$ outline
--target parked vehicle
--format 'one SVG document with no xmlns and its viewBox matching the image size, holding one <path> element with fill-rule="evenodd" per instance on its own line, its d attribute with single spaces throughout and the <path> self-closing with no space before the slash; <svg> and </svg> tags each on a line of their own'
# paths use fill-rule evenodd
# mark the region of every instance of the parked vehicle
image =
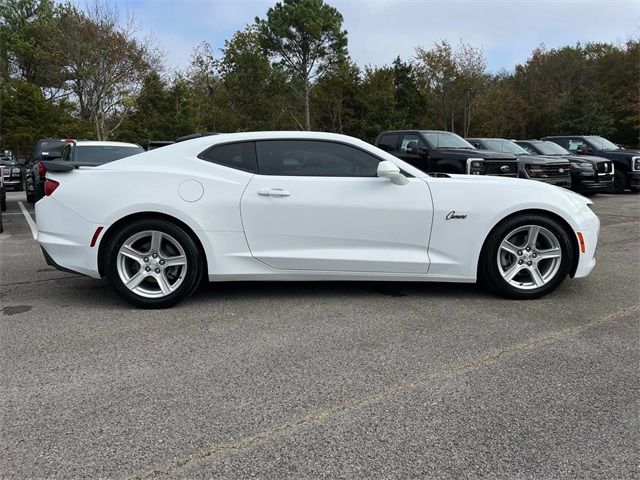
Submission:
<svg viewBox="0 0 640 480">
<path fill-rule="evenodd" d="M 310 132 L 252 132 L 202 137 L 90 169 L 76 169 L 64 162 L 53 162 L 47 181 L 45 197 L 36 204 L 38 239 L 49 264 L 97 278 L 105 276 L 114 289 L 127 301 L 142 308 L 170 307 L 194 292 L 204 274 L 211 281 L 259 280 L 350 280 L 482 282 L 495 291 L 509 297 L 527 299 L 540 297 L 554 290 L 567 276 L 584 277 L 594 268 L 599 221 L 588 205 L 593 202 L 575 193 L 539 182 L 524 182 L 520 179 L 473 175 L 427 174 L 390 154 L 357 139 L 337 134 Z"/>
<path fill-rule="evenodd" d="M 11 155 L 4 155 L 0 157 L 0 164 L 3 168 L 3 176 L 5 188 L 9 188 L 15 191 L 23 191 L 23 173 L 16 159 Z"/>
<path fill-rule="evenodd" d="M 387 152 L 392 154 L 426 173 L 452 173 L 482 175 L 491 175 L 517 177 L 518 173 L 518 165 L 515 156 L 511 154 L 492 152 L 477 149 L 461 137 L 451 132 L 428 130 L 429 131 L 409 130 L 405 131 L 390 131 L 379 134 L 375 142 L 376 146 Z"/>
<path fill-rule="evenodd" d="M 72 140 L 68 139 L 54 139 L 47 138 L 38 140 L 34 148 L 26 166 L 25 183 L 27 202 L 33 203 L 44 195 L 44 187 L 46 168 L 46 163 L 51 160 L 58 159 L 62 154 L 62 150 L 65 145 Z"/>
<path fill-rule="evenodd" d="M 568 160 L 560 158 L 554 158 L 546 157 L 531 153 L 512 141 L 498 138 L 466 138 L 475 147 L 480 149 L 508 153 L 515 155 L 518 161 L 518 170 L 520 178 L 530 179 L 540 181 L 561 187 L 570 188 L 571 184 L 570 166 Z"/>
<path fill-rule="evenodd" d="M 141 142 L 141 147 L 146 151 L 152 150 L 173 144 L 174 143 L 176 142 L 172 141 L 147 141 L 142 143 Z"/>
<path fill-rule="evenodd" d="M 4 168 L 1 164 L 0 167 L 0 211 L 5 211 L 6 209 L 6 191 L 4 183 Z"/>
<path fill-rule="evenodd" d="M 584 136 L 572 135 L 570 136 L 551 136 L 542 138 L 542 140 L 548 140 L 556 143 L 566 149 L 575 155 L 593 155 L 611 160 L 615 168 L 612 191 L 616 193 L 621 193 L 626 189 L 630 189 L 636 192 L 640 191 L 640 150 L 627 149 L 621 148 L 617 145 L 603 137 L 590 135 Z"/>
<path fill-rule="evenodd" d="M 516 141 L 517 144 L 533 154 L 542 155 L 551 158 L 562 158 L 569 161 L 572 181 L 572 190 L 585 195 L 591 195 L 600 192 L 606 192 L 611 190 L 613 186 L 613 176 L 615 167 L 611 161 L 601 157 L 581 155 L 574 155 L 559 145 L 551 141 L 535 140 L 524 140 L 522 141 Z"/>
<path fill-rule="evenodd" d="M 199 138 L 207 136 L 217 135 L 220 133 L 214 132 L 197 132 L 199 133 L 195 133 L 186 135 L 176 138 L 175 143 L 177 143 L 197 138 Z"/>
</svg>

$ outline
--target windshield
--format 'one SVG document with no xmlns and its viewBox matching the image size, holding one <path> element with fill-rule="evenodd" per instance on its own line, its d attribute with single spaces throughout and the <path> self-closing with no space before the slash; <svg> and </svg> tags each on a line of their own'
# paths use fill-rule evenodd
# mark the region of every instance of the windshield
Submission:
<svg viewBox="0 0 640 480">
<path fill-rule="evenodd" d="M 99 146 L 77 146 L 76 149 L 74 161 L 84 164 L 96 165 L 100 165 L 140 153 L 145 152 L 141 147 L 129 146 L 111 146 L 101 145 Z"/>
<path fill-rule="evenodd" d="M 523 148 L 513 142 L 508 140 L 498 139 L 488 139 L 483 142 L 487 147 L 488 150 L 498 152 L 510 153 L 516 155 L 529 155 L 530 153 Z"/>
<path fill-rule="evenodd" d="M 591 137 L 587 137 L 588 141 L 594 149 L 599 150 L 617 150 L 620 148 L 610 141 L 602 137 L 598 136 Z"/>
<path fill-rule="evenodd" d="M 471 144 L 455 133 L 447 132 L 422 132 L 430 144 L 435 148 L 453 148 L 476 149 Z"/>
<path fill-rule="evenodd" d="M 535 148 L 543 155 L 572 155 L 569 151 L 557 144 L 551 141 L 541 141 L 534 144 Z"/>
</svg>

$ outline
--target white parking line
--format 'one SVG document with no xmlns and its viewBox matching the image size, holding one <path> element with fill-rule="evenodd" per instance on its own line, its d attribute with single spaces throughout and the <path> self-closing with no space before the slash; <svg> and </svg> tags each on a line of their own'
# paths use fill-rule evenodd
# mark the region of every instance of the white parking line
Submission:
<svg viewBox="0 0 640 480">
<path fill-rule="evenodd" d="M 34 239 L 37 239 L 37 227 L 34 221 L 29 213 L 24 206 L 22 202 L 18 202 L 18 204 L 31 230 Z"/>
</svg>

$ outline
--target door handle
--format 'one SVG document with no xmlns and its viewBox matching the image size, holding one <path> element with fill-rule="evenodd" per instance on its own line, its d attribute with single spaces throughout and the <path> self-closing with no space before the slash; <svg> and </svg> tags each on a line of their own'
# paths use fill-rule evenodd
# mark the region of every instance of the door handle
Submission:
<svg viewBox="0 0 640 480">
<path fill-rule="evenodd" d="M 258 195 L 264 196 L 283 197 L 289 196 L 290 194 L 289 192 L 283 189 L 279 188 L 272 188 L 270 189 L 262 189 L 258 190 Z"/>
</svg>

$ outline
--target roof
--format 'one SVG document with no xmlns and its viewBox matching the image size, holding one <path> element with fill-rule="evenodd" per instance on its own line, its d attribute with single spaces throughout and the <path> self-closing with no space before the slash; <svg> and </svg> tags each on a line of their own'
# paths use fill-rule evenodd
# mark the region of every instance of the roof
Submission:
<svg viewBox="0 0 640 480">
<path fill-rule="evenodd" d="M 113 147 L 117 146 L 124 147 L 129 147 L 142 148 L 136 144 L 123 142 L 107 141 L 90 141 L 84 140 L 75 142 L 76 146 L 109 146 Z"/>
</svg>

